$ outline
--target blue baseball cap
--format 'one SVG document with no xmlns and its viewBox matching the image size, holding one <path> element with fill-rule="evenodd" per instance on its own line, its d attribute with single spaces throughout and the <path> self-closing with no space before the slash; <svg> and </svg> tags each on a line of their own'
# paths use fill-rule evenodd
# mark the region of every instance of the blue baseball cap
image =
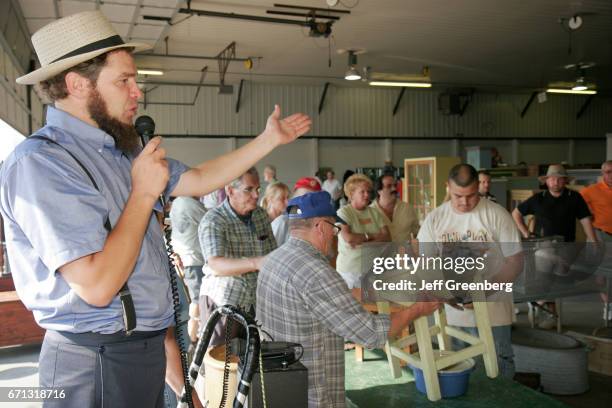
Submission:
<svg viewBox="0 0 612 408">
<path fill-rule="evenodd" d="M 304 219 L 318 217 L 334 217 L 337 221 L 342 222 L 336 215 L 336 211 L 331 201 L 331 197 L 329 193 L 325 191 L 320 191 L 318 192 L 314 192 L 293 198 L 289 200 L 286 211 L 289 219 Z M 294 207 L 297 207 L 297 211 L 291 212 Z"/>
</svg>

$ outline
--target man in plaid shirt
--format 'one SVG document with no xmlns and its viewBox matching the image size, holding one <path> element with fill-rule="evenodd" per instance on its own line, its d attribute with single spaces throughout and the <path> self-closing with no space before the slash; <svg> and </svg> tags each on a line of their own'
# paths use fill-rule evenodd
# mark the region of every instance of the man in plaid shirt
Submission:
<svg viewBox="0 0 612 408">
<path fill-rule="evenodd" d="M 218 207 L 211 210 L 202 218 L 198 230 L 199 241 L 205 261 L 204 274 L 200 294 L 200 308 L 205 322 L 211 314 L 219 306 L 229 304 L 240 307 L 247 311 L 255 306 L 255 299 L 257 280 L 257 273 L 264 256 L 277 247 L 266 211 L 257 206 L 260 189 L 258 174 L 256 168 L 252 168 L 226 187 L 227 199 Z M 223 319 L 222 324 L 217 324 L 209 346 L 224 344 L 226 319 Z M 240 326 L 234 323 L 229 338 L 238 336 Z"/>
<path fill-rule="evenodd" d="M 344 384 L 344 339 L 372 348 L 384 346 L 388 336 L 395 336 L 415 318 L 432 313 L 440 305 L 436 302 L 416 303 L 411 307 L 390 315 L 374 315 L 364 310 L 351 294 L 345 282 L 330 265 L 327 256 L 332 253 L 333 237 L 340 229 L 335 225 L 336 213 L 328 192 L 313 192 L 290 200 L 287 209 L 291 236 L 285 244 L 266 257 L 259 272 L 257 290 L 257 317 L 264 329 L 276 341 L 288 341 L 302 344 L 304 351 L 302 362 L 308 370 L 308 406 L 327 408 L 345 407 Z"/>
</svg>

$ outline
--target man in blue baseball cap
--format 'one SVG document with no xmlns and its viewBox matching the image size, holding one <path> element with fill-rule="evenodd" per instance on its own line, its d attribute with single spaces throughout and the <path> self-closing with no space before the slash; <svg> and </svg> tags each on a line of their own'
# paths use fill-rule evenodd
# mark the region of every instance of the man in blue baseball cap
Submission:
<svg viewBox="0 0 612 408">
<path fill-rule="evenodd" d="M 277 341 L 286 341 L 302 344 L 304 351 L 301 361 L 308 370 L 308 407 L 345 407 L 344 382 L 344 338 L 369 348 L 383 347 L 388 337 L 396 335 L 413 320 L 421 316 L 430 314 L 440 306 L 437 302 L 416 303 L 411 307 L 390 315 L 373 315 L 366 311 L 353 297 L 342 277 L 331 267 L 327 258 L 333 251 L 333 239 L 340 229 L 336 224 L 337 217 L 328 192 L 313 192 L 290 200 L 287 207 L 290 237 L 286 243 L 268 255 L 264 261 L 259 272 L 257 290 L 257 317 L 266 332 Z"/>
</svg>

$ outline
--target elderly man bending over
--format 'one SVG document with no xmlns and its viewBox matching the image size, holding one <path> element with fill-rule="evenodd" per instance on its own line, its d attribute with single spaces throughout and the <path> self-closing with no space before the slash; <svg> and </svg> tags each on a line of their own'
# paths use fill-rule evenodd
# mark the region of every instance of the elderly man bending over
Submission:
<svg viewBox="0 0 612 408">
<path fill-rule="evenodd" d="M 304 348 L 302 363 L 308 368 L 308 407 L 336 408 L 345 406 L 344 385 L 344 355 L 343 346 L 345 338 L 370 348 L 383 346 L 389 336 L 395 336 L 414 319 L 431 313 L 440 306 L 437 302 L 416 303 L 411 307 L 390 315 L 371 315 L 352 296 L 344 280 L 330 265 L 326 257 L 332 253 L 333 236 L 340 230 L 335 224 L 336 218 L 330 195 L 326 192 L 317 192 L 291 199 L 288 204 L 290 238 L 287 242 L 265 258 L 258 277 L 257 294 L 257 315 L 263 327 L 275 340 L 301 343 Z"/>
</svg>

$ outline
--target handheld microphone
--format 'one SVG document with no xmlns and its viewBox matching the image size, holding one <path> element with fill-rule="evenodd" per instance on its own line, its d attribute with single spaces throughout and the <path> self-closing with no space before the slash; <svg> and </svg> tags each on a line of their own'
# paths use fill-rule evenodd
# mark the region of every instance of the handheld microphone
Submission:
<svg viewBox="0 0 612 408">
<path fill-rule="evenodd" d="M 137 132 L 140 135 L 143 147 L 148 143 L 151 137 L 153 137 L 155 130 L 155 122 L 151 117 L 146 115 L 142 115 L 137 118 L 134 125 Z"/>
<path fill-rule="evenodd" d="M 142 147 L 144 148 L 154 134 L 155 130 L 155 122 L 151 117 L 146 115 L 142 115 L 137 118 L 134 125 L 137 133 L 141 136 Z M 163 209 L 165 205 L 165 199 L 162 194 L 159 199 Z"/>
</svg>

